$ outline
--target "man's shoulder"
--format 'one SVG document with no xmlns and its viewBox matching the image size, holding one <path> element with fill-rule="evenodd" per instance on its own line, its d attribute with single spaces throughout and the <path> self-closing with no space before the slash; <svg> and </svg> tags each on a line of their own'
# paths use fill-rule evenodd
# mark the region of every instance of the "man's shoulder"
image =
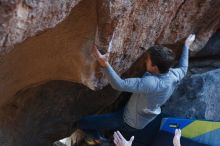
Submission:
<svg viewBox="0 0 220 146">
<path fill-rule="evenodd" d="M 147 86 L 153 86 L 151 87 L 158 86 L 156 85 L 160 82 L 160 78 L 159 80 L 158 76 L 151 74 L 149 74 L 145 76 L 142 78 L 142 82 L 143 80 L 144 84 L 147 84 Z"/>
</svg>

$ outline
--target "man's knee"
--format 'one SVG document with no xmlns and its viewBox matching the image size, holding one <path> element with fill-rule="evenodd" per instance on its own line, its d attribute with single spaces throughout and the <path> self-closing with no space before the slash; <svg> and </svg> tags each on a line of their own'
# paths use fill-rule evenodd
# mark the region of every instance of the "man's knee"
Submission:
<svg viewBox="0 0 220 146">
<path fill-rule="evenodd" d="M 87 127 L 91 122 L 90 122 L 89 118 L 85 117 L 84 117 L 80 118 L 81 119 L 77 122 L 77 126 L 79 129 L 83 129 Z"/>
</svg>

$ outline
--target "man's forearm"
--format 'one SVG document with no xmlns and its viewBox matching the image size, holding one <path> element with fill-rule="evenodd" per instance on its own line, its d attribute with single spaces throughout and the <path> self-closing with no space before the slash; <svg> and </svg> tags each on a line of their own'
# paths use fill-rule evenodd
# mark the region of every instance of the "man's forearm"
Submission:
<svg viewBox="0 0 220 146">
<path fill-rule="evenodd" d="M 185 41 L 181 56 L 179 62 L 179 67 L 188 67 L 188 63 L 189 53 L 189 49 L 193 42 L 194 42 L 195 38 L 195 34 L 190 34 Z"/>
<path fill-rule="evenodd" d="M 184 45 L 181 56 L 180 58 L 178 67 L 188 67 L 189 52 L 189 48 L 185 45 Z"/>
<path fill-rule="evenodd" d="M 105 67 L 103 67 L 105 75 L 106 75 L 110 83 L 113 87 L 113 88 L 120 89 L 121 87 L 121 85 L 123 81 L 120 76 L 116 73 L 109 63 L 107 62 Z"/>
</svg>

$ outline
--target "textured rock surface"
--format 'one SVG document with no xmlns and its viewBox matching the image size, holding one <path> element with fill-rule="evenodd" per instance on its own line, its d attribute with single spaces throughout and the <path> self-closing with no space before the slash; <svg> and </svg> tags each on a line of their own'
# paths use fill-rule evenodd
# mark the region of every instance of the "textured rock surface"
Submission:
<svg viewBox="0 0 220 146">
<path fill-rule="evenodd" d="M 70 125 L 76 121 L 81 115 L 88 114 L 108 105 L 115 100 L 117 92 L 106 86 L 103 90 L 96 92 L 89 89 L 102 88 L 107 83 L 91 56 L 90 49 L 93 43 L 98 44 L 103 52 L 110 51 L 110 61 L 114 68 L 121 74 L 125 72 L 135 61 L 140 56 L 144 50 L 139 49 L 139 46 L 148 47 L 156 43 L 167 45 L 179 52 L 178 47 L 188 35 L 194 31 L 197 35 L 197 39 L 193 47 L 196 51 L 202 49 L 211 36 L 220 27 L 220 1 L 216 0 L 141 0 L 137 1 L 123 0 L 68 0 L 64 1 L 52 0 L 37 1 L 35 0 L 0 0 L 0 119 L 5 119 L 0 121 L 0 142 L 4 143 L 11 146 L 38 145 L 49 145 L 54 141 L 68 135 L 73 129 Z M 133 75 L 137 73 L 129 71 L 128 75 Z M 76 82 L 84 85 L 81 85 L 69 82 Z"/>
<path fill-rule="evenodd" d="M 217 31 L 213 36 L 212 36 L 203 49 L 196 54 L 196 57 L 203 57 L 214 56 L 219 57 L 220 55 L 220 29 L 218 30 Z"/>
<path fill-rule="evenodd" d="M 51 145 L 55 141 L 68 136 L 75 130 L 75 122 L 82 116 L 87 114 L 91 114 L 98 111 L 102 109 L 106 106 L 111 104 L 115 100 L 118 95 L 119 94 L 108 86 L 101 90 L 96 92 L 82 85 L 66 81 L 51 81 L 49 82 L 37 87 L 33 87 L 23 90 L 16 94 L 15 100 L 11 101 L 0 108 L 0 145 L 13 146 L 46 146 Z"/>
<path fill-rule="evenodd" d="M 82 83 L 92 89 L 106 85 L 106 80 L 98 80 L 102 75 L 97 71 L 95 76 L 94 72 L 96 67 L 93 60 L 90 56 L 90 51 L 91 45 L 95 42 L 102 47 L 105 52 L 108 48 L 111 53 L 110 58 L 110 62 L 119 73 L 125 72 L 143 51 L 138 48 L 141 46 L 148 47 L 156 43 L 161 44 L 179 44 L 189 33 L 196 32 L 198 37 L 194 46 L 195 49 L 201 49 L 212 34 L 216 31 L 219 26 L 219 11 L 220 1 L 212 0 L 196 1 L 192 0 L 186 1 L 181 0 L 157 1 L 122 1 L 118 0 L 114 1 L 102 0 L 93 1 L 89 0 L 77 1 L 16 1 L 2 1 L 1 6 L 1 38 L 0 51 L 1 49 L 0 64 L 0 89 L 1 95 L 5 100 L 11 97 L 18 91 L 31 85 L 41 83 L 50 80 L 67 80 Z M 19 44 L 15 44 L 31 36 L 34 36 Z M 38 32 L 52 27 L 54 28 L 41 33 Z M 68 16 L 62 23 L 58 24 L 67 16 Z M 4 101 L 0 100 L 0 105 Z M 70 14 L 69 13 L 71 8 L 73 8 Z"/>
<path fill-rule="evenodd" d="M 220 121 L 219 110 L 220 112 L 220 89 L 219 91 L 220 83 L 220 69 L 218 69 L 207 72 L 186 77 L 185 79 L 176 91 L 172 96 L 170 100 L 165 106 L 163 110 L 168 113 L 179 117 L 184 117 L 209 120 Z M 220 65 L 217 66 L 220 67 Z"/>
<path fill-rule="evenodd" d="M 68 0 L 64 1 L 52 0 L 43 1 L 29 0 L 1 0 L 0 7 L 0 13 L 1 11 L 0 20 L 0 47 L 0 51 L 9 51 L 10 49 L 9 47 L 24 40 L 29 37 L 35 35 L 37 31 L 38 32 L 55 26 L 60 22 L 68 15 L 71 10 L 80 0 Z"/>
<path fill-rule="evenodd" d="M 49 80 L 68 80 L 77 82 L 83 82 L 88 78 L 86 73 L 90 73 L 93 66 L 90 55 L 84 50 L 88 45 L 87 41 L 92 41 L 88 39 L 95 34 L 96 22 L 96 18 L 95 3 L 90 4 L 90 2 L 85 1 L 74 7 L 72 12 L 66 20 L 59 25 L 53 29 L 51 29 L 32 38 L 28 39 L 24 42 L 15 46 L 14 50 L 7 54 L 0 57 L 0 71 L 0 78 L 1 82 L 0 86 L 1 98 L 0 104 L 9 97 L 11 97 L 19 90 L 31 85 L 36 84 L 40 84 Z M 87 24 L 86 21 L 90 21 L 90 25 Z M 91 61 L 85 61 L 84 58 L 86 58 Z M 80 74 L 82 72 L 85 74 Z M 89 84 L 89 81 L 86 82 Z"/>
</svg>

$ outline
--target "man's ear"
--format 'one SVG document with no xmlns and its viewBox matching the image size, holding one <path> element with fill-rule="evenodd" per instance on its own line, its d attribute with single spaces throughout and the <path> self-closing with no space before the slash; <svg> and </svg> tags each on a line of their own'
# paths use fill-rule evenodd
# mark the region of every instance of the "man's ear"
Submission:
<svg viewBox="0 0 220 146">
<path fill-rule="evenodd" d="M 153 69 L 155 73 L 160 73 L 159 69 L 157 65 L 153 65 Z"/>
</svg>

